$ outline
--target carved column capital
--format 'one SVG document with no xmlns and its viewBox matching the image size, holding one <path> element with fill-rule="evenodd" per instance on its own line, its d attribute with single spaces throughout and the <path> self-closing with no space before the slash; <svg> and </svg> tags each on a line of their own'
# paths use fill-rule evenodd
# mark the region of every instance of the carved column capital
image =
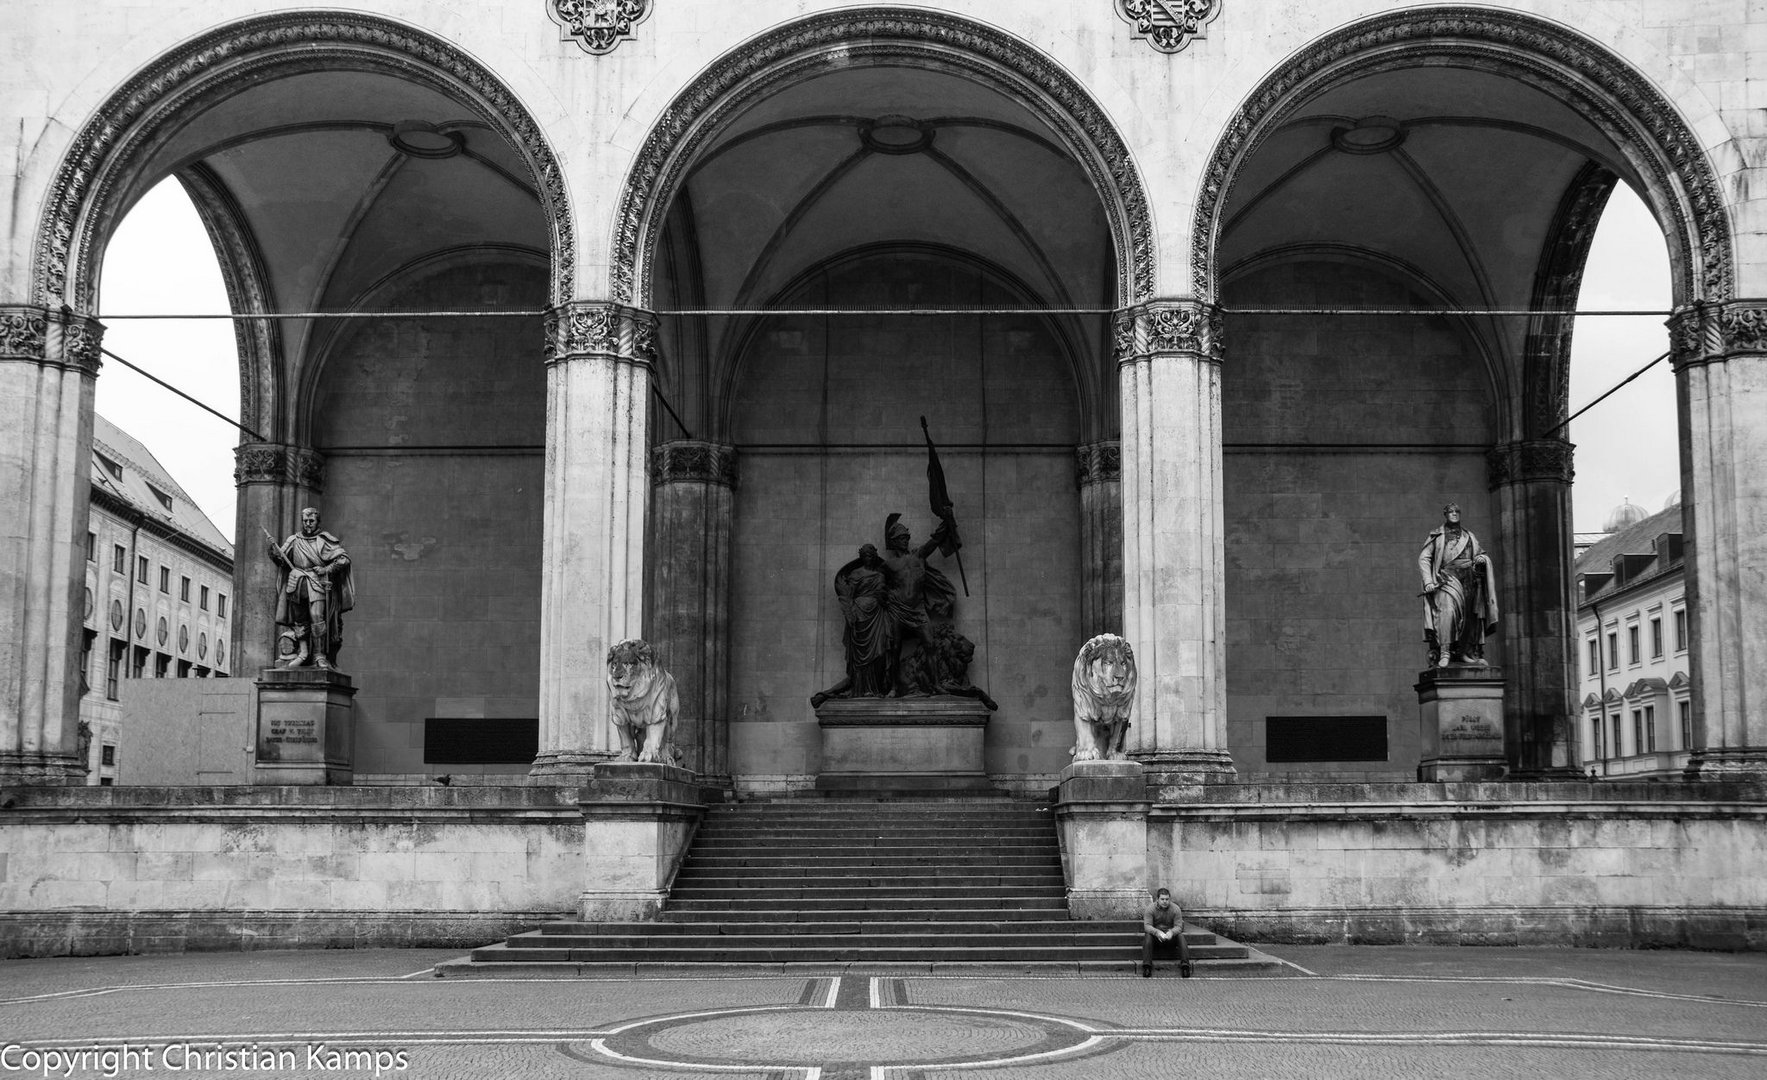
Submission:
<svg viewBox="0 0 1767 1080">
<path fill-rule="evenodd" d="M 1120 481 L 1121 477 L 1121 454 L 1119 442 L 1111 440 L 1078 445 L 1076 449 L 1077 483 L 1083 488 L 1096 483 Z"/>
<path fill-rule="evenodd" d="M 1134 36 L 1145 40 L 1158 51 L 1169 53 L 1181 51 L 1192 39 L 1207 36 L 1206 25 L 1219 14 L 1222 0 L 1114 0 L 1117 14 L 1134 28 Z"/>
<path fill-rule="evenodd" d="M 1495 446 L 1487 452 L 1488 482 L 1492 489 L 1507 485 L 1531 482 L 1553 482 L 1568 484 L 1574 479 L 1574 445 L 1562 439 L 1513 441 Z"/>
<path fill-rule="evenodd" d="M 635 27 L 650 15 L 652 0 L 547 0 L 548 13 L 561 29 L 560 40 L 575 39 L 585 52 L 595 55 L 610 53 L 623 39 L 633 36 Z"/>
<path fill-rule="evenodd" d="M 323 490 L 325 478 L 325 458 L 320 452 L 309 448 L 280 443 L 251 442 L 239 444 L 235 449 L 236 464 L 234 474 L 236 486 L 254 484 L 299 485 L 317 493 Z"/>
<path fill-rule="evenodd" d="M 0 361 L 19 361 L 57 366 L 95 376 L 102 365 L 100 347 L 104 328 L 96 319 L 66 309 L 52 310 L 38 305 L 0 305 Z"/>
<path fill-rule="evenodd" d="M 1113 317 L 1113 351 L 1119 365 L 1155 355 L 1182 353 L 1218 364 L 1224 357 L 1223 309 L 1215 305 L 1194 300 L 1158 300 L 1117 311 Z"/>
<path fill-rule="evenodd" d="M 1767 354 L 1767 299 L 1745 299 L 1718 303 L 1698 302 L 1678 310 L 1668 321 L 1671 343 L 1671 361 L 1676 370 L 1727 359 L 1733 355 Z"/>
<path fill-rule="evenodd" d="M 737 452 L 734 446 L 693 440 L 678 440 L 657 445 L 651 452 L 652 482 L 656 485 L 668 483 L 707 483 L 734 489 L 737 482 Z"/>
<path fill-rule="evenodd" d="M 603 301 L 577 301 L 550 309 L 545 315 L 545 363 L 553 364 L 584 356 L 600 356 L 632 364 L 653 365 L 656 358 L 656 317 L 651 312 L 621 304 Z"/>
</svg>

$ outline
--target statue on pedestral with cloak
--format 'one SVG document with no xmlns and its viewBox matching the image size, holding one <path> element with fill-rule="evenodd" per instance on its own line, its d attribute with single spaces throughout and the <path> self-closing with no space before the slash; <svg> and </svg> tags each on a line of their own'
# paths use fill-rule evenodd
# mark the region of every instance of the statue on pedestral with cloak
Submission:
<svg viewBox="0 0 1767 1080">
<path fill-rule="evenodd" d="M 1450 663 L 1485 666 L 1484 640 L 1499 624 L 1493 565 L 1474 534 L 1461 526 L 1460 508 L 1451 502 L 1443 508 L 1444 523 L 1429 534 L 1417 560 L 1423 584 L 1424 630 L 1430 667 L 1447 667 Z"/>
</svg>

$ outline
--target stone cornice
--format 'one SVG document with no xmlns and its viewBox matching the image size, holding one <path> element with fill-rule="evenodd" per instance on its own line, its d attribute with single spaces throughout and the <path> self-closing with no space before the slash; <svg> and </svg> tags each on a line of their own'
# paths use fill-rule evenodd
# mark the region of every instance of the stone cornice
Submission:
<svg viewBox="0 0 1767 1080">
<path fill-rule="evenodd" d="M 621 304 L 603 301 L 579 301 L 557 306 L 546 313 L 544 321 L 544 358 L 547 365 L 581 357 L 598 356 L 632 364 L 653 365 L 656 358 L 656 317 L 650 312 Z"/>
<path fill-rule="evenodd" d="M 728 445 L 692 440 L 678 440 L 657 445 L 651 452 L 652 482 L 657 485 L 668 483 L 707 483 L 730 488 L 737 486 L 737 448 Z"/>
<path fill-rule="evenodd" d="M 1561 439 L 1514 441 L 1494 446 L 1487 452 L 1488 484 L 1492 488 L 1513 484 L 1544 481 L 1570 484 L 1574 477 L 1574 445 Z"/>
<path fill-rule="evenodd" d="M 297 484 L 316 493 L 324 491 L 327 463 L 323 454 L 310 448 L 278 443 L 242 443 L 235 447 L 236 464 L 234 475 L 236 486 L 251 484 Z"/>
<path fill-rule="evenodd" d="M 1120 445 L 1118 441 L 1110 440 L 1078 445 L 1076 450 L 1077 482 L 1082 488 L 1094 484 L 1121 481 Z"/>
<path fill-rule="evenodd" d="M 65 309 L 56 310 L 34 305 L 0 305 L 0 361 L 18 361 L 55 366 L 96 376 L 102 364 L 100 347 L 104 328 L 97 320 Z"/>
<path fill-rule="evenodd" d="M 1224 357 L 1223 312 L 1218 306 L 1191 300 L 1160 300 L 1117 311 L 1113 317 L 1113 353 L 1118 365 L 1157 355 L 1184 354 L 1219 363 Z"/>
</svg>

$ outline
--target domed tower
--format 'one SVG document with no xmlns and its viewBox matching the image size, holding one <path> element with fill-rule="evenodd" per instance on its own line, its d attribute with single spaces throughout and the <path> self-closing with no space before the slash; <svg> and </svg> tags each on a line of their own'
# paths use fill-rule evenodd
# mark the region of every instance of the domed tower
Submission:
<svg viewBox="0 0 1767 1080">
<path fill-rule="evenodd" d="M 1643 507 L 1630 503 L 1629 498 L 1610 513 L 1604 524 L 1603 531 L 1611 534 L 1622 530 L 1650 516 L 1650 512 Z"/>
</svg>

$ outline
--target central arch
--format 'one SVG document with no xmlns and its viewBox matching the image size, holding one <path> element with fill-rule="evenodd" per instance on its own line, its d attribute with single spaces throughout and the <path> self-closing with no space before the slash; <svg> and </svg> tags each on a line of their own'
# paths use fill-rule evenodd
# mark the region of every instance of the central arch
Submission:
<svg viewBox="0 0 1767 1080">
<path fill-rule="evenodd" d="M 945 13 L 898 9 L 860 8 L 815 15 L 775 29 L 724 57 L 670 102 L 634 161 L 617 216 L 610 275 L 612 298 L 647 308 L 652 302 L 652 266 L 666 214 L 698 153 L 728 122 L 781 85 L 855 62 L 896 61 L 954 71 L 1014 98 L 1059 133 L 1085 170 L 1106 209 L 1116 257 L 1117 305 L 1126 306 L 1152 297 L 1156 278 L 1156 255 L 1149 207 L 1136 166 L 1125 143 L 1105 113 L 1078 82 L 1041 52 L 996 28 Z"/>
</svg>

